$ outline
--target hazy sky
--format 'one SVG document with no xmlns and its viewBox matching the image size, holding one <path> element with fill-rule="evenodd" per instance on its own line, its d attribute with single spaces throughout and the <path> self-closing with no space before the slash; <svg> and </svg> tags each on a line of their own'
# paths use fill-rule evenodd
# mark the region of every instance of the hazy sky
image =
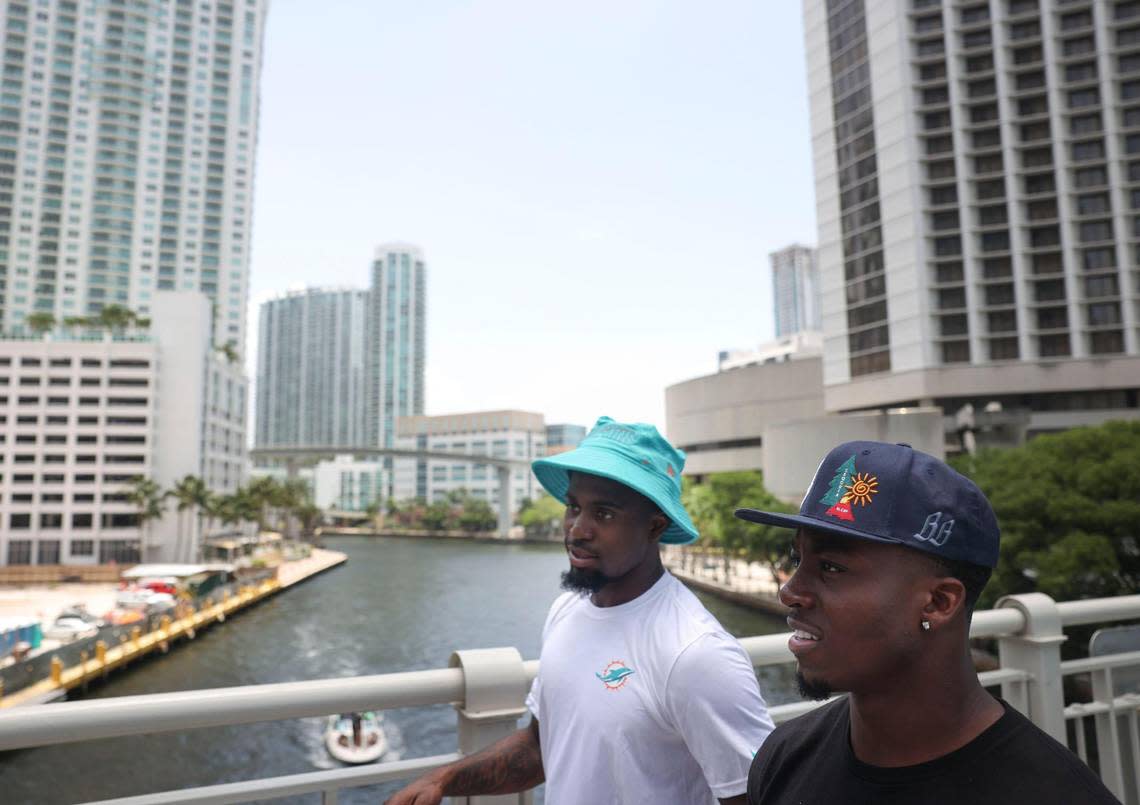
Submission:
<svg viewBox="0 0 1140 805">
<path fill-rule="evenodd" d="M 423 247 L 428 265 L 427 414 L 506 408 L 541 411 L 549 422 L 591 423 L 600 414 L 664 425 L 664 387 L 715 370 L 718 349 L 754 345 L 774 334 L 768 253 L 794 241 L 815 244 L 815 223 L 800 2 L 789 0 L 642 1 L 553 3 L 342 0 L 272 0 L 266 38 L 255 204 L 248 362 L 254 376 L 258 303 L 282 291 L 308 286 L 367 286 L 373 247 L 388 240 L 410 241 Z"/>
</svg>

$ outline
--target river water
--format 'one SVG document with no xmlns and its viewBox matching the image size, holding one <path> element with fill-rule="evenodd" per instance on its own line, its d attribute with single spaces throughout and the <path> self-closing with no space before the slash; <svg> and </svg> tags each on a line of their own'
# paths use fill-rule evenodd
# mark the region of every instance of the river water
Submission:
<svg viewBox="0 0 1140 805">
<path fill-rule="evenodd" d="M 526 659 L 538 658 L 542 624 L 567 561 L 561 546 L 480 544 L 451 541 L 360 538 L 335 538 L 326 547 L 348 554 L 348 562 L 201 633 L 196 640 L 112 677 L 85 696 L 90 699 L 194 689 L 305 680 L 445 667 L 452 650 L 514 645 Z M 323 719 L 315 718 L 83 742 L 0 754 L 0 800 L 4 803 L 71 803 L 339 767 L 322 746 Z M 451 706 L 387 711 L 383 719 L 390 746 L 384 761 L 456 751 L 456 716 Z M 735 636 L 786 631 L 784 621 L 702 595 L 705 604 Z M 770 705 L 796 700 L 790 667 L 761 668 L 761 686 Z M 341 791 L 339 802 L 377 804 L 399 784 Z M 318 802 L 318 796 L 273 802 Z"/>
</svg>

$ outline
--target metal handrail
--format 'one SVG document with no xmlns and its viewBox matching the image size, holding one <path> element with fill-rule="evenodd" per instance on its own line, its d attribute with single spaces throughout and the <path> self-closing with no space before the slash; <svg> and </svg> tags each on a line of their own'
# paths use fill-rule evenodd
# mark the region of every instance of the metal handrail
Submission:
<svg viewBox="0 0 1140 805">
<path fill-rule="evenodd" d="M 471 681 L 460 666 L 450 668 L 355 677 L 187 691 L 13 708 L 0 713 L 0 751 L 118 736 L 321 716 L 331 713 L 451 704 L 468 708 Z M 305 773 L 108 800 L 99 805 L 157 805 L 161 803 L 238 803 L 306 793 L 323 792 L 405 778 L 451 762 L 460 755 L 451 754 L 385 763 L 359 768 Z M 1068 626 L 1106 621 L 1140 619 L 1140 595 L 1052 604 L 1061 624 Z M 1007 606 L 974 614 L 970 632 L 973 637 L 1015 638 L 1035 633 L 1030 608 Z M 755 667 L 794 661 L 787 647 L 788 633 L 743 638 L 742 642 Z M 1140 664 L 1140 651 L 1127 654 L 1059 663 L 1062 675 Z M 1036 674 L 1022 667 L 1005 667 L 978 675 L 983 684 L 1024 691 Z M 817 707 L 819 702 L 798 702 L 769 708 L 774 721 L 785 721 Z M 522 662 L 522 678 L 528 685 L 538 673 L 538 660 Z M 1063 717 L 1070 718 L 1094 712 L 1070 706 Z M 521 710 L 503 714 L 513 721 Z"/>
</svg>

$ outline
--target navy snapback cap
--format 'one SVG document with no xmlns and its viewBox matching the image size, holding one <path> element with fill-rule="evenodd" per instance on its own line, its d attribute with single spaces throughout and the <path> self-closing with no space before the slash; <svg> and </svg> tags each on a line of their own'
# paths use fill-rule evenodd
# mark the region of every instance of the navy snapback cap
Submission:
<svg viewBox="0 0 1140 805">
<path fill-rule="evenodd" d="M 905 445 L 868 441 L 852 441 L 837 446 L 822 460 L 797 515 L 741 508 L 734 513 L 742 520 L 790 528 L 805 527 L 833 534 L 905 546 L 948 559 L 994 568 L 998 561 L 1000 530 L 990 503 L 975 484 L 938 459 Z"/>
</svg>

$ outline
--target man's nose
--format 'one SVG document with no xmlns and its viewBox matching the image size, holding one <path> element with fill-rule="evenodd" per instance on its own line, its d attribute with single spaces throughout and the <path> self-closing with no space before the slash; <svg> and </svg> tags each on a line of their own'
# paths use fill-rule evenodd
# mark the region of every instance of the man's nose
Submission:
<svg viewBox="0 0 1140 805">
<path fill-rule="evenodd" d="M 590 539 L 593 536 L 589 529 L 583 512 L 579 512 L 576 516 L 571 515 L 568 532 L 571 539 L 577 541 L 582 541 Z"/>
<path fill-rule="evenodd" d="M 790 608 L 810 607 L 814 603 L 814 599 L 807 587 L 806 580 L 798 568 L 792 575 L 780 588 L 778 592 L 778 597 L 781 603 Z"/>
</svg>

